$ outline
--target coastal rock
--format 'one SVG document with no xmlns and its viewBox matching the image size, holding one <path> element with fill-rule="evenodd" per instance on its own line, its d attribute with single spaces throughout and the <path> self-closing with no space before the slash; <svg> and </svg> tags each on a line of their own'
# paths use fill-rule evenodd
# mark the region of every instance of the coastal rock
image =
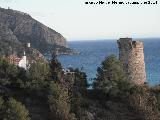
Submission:
<svg viewBox="0 0 160 120">
<path fill-rule="evenodd" d="M 11 38 L 13 39 L 9 38 L 8 40 L 14 40 L 24 43 L 30 42 L 32 46 L 32 47 L 37 49 L 41 52 L 45 52 L 55 47 L 62 47 L 67 49 L 67 45 L 66 40 L 61 34 L 55 31 L 34 19 L 29 15 L 25 13 L 10 9 L 6 9 L 0 8 L 0 24 L 3 24 L 6 28 L 6 30 L 9 35 L 10 32 L 10 36 L 15 38 L 16 39 Z M 2 28 L 1 31 L 3 30 Z M 2 36 L 1 34 L 0 36 Z"/>
</svg>

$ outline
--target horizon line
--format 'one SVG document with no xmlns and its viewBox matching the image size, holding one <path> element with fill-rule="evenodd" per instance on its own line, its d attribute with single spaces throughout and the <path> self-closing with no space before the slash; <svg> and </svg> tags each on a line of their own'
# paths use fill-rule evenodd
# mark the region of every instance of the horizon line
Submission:
<svg viewBox="0 0 160 120">
<path fill-rule="evenodd" d="M 67 41 L 91 41 L 104 40 L 118 40 L 120 38 L 127 38 L 127 37 L 119 37 L 118 39 L 114 38 L 104 38 L 90 39 L 67 39 Z M 160 37 L 129 37 L 128 38 L 137 39 L 160 39 Z"/>
</svg>

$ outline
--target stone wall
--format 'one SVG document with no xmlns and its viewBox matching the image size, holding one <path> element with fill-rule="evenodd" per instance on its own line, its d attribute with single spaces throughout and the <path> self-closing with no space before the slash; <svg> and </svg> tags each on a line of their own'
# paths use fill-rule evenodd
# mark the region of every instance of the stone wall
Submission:
<svg viewBox="0 0 160 120">
<path fill-rule="evenodd" d="M 121 38 L 116 42 L 118 43 L 119 51 L 119 58 L 123 65 L 124 69 L 127 73 L 129 77 L 129 79 L 132 83 L 136 84 L 140 85 L 138 84 L 143 84 L 146 80 L 145 64 L 144 60 L 143 43 L 144 42 L 138 41 L 132 41 L 132 38 Z"/>
</svg>

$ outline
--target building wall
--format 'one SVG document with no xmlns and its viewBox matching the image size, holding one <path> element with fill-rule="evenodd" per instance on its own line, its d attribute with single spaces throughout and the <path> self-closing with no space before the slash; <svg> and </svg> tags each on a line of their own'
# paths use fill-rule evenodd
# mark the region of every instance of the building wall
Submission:
<svg viewBox="0 0 160 120">
<path fill-rule="evenodd" d="M 18 66 L 23 68 L 26 69 L 27 69 L 27 60 L 26 56 L 23 56 L 21 60 L 19 62 Z"/>
<path fill-rule="evenodd" d="M 119 58 L 120 60 L 123 64 L 124 69 L 128 75 L 129 77 L 129 79 L 132 83 L 137 84 L 143 84 L 146 80 L 145 64 L 144 60 L 143 43 L 144 42 L 138 41 L 132 41 L 132 38 L 121 38 L 116 42 L 118 43 L 119 51 Z"/>
</svg>

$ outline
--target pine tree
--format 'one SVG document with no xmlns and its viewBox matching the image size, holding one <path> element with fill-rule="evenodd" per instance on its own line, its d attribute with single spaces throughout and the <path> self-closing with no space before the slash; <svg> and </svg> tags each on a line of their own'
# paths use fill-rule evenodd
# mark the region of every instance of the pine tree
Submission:
<svg viewBox="0 0 160 120">
<path fill-rule="evenodd" d="M 124 86 L 127 81 L 127 75 L 126 75 L 124 70 L 123 70 L 121 62 L 117 59 L 115 55 L 111 55 L 107 57 L 106 57 L 104 61 L 102 62 L 100 67 L 98 67 L 97 72 L 97 77 L 94 83 L 94 88 L 96 89 L 100 89 L 104 91 L 105 91 L 111 88 L 116 87 L 120 87 L 120 88 Z"/>
<path fill-rule="evenodd" d="M 50 62 L 50 67 L 53 81 L 54 80 L 60 81 L 62 78 L 62 72 L 63 74 L 62 70 L 62 66 L 60 62 L 58 61 L 56 57 L 53 57 Z"/>
</svg>

